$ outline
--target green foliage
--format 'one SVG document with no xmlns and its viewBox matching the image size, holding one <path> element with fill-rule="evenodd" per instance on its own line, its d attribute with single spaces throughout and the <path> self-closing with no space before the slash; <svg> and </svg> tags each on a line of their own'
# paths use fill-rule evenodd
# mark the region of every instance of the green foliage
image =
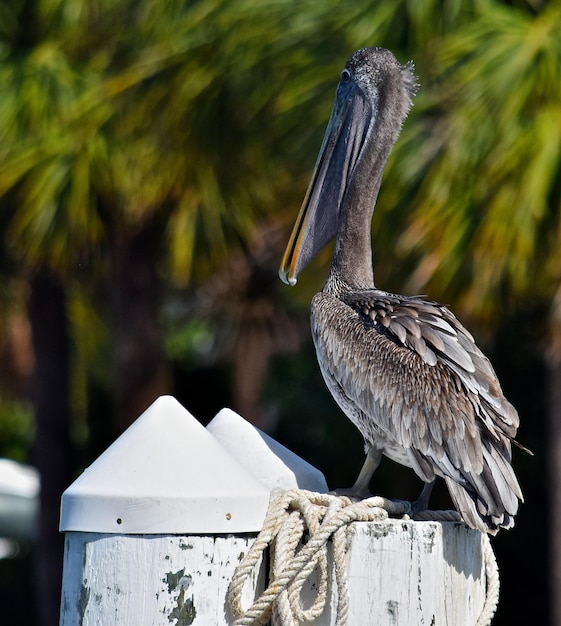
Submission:
<svg viewBox="0 0 561 626">
<path fill-rule="evenodd" d="M 201 364 L 209 361 L 214 347 L 215 337 L 214 328 L 208 319 L 194 319 L 186 322 L 175 321 L 168 325 L 168 332 L 166 338 L 166 353 L 170 359 L 179 363 L 188 368 L 193 368 Z"/>
<path fill-rule="evenodd" d="M 17 206 L 8 234 L 10 245 L 19 258 L 33 264 L 46 260 L 59 267 L 68 255 L 100 237 L 100 221 L 93 208 L 90 176 L 91 162 L 95 157 L 95 143 L 89 143 L 88 128 L 83 124 L 81 108 L 84 104 L 81 100 L 92 79 L 91 73 L 76 71 L 55 43 L 46 42 L 0 64 L 1 103 L 0 108 L 0 195 L 12 192 L 9 200 Z"/>
<path fill-rule="evenodd" d="M 428 3 L 396 2 L 301 2 L 296 11 L 290 2 L 246 0 L 234 4 L 221 0 L 198 2 L 91 2 L 87 0 L 46 0 L 1 7 L 8 17 L 0 73 L 3 88 L 0 121 L 0 196 L 14 190 L 18 207 L 8 237 L 15 255 L 30 265 L 45 262 L 66 272 L 83 250 L 100 245 L 108 229 L 132 229 L 155 212 L 169 212 L 167 268 L 180 283 L 189 280 L 196 256 L 198 269 L 225 256 L 239 238 L 247 239 L 257 218 L 299 202 L 329 108 L 336 77 L 349 52 L 363 45 L 382 44 L 402 48 L 416 38 L 427 39 L 437 27 L 451 26 L 460 14 L 460 3 L 449 3 L 433 27 Z"/>
<path fill-rule="evenodd" d="M 461 304 L 465 312 L 490 319 L 498 313 L 497 305 L 507 296 L 551 299 L 558 285 L 560 217 L 561 118 L 561 3 L 550 3 L 537 15 L 492 2 L 481 2 L 474 17 L 459 30 L 444 37 L 434 58 L 430 86 L 420 93 L 412 122 L 407 126 L 395 161 L 399 160 L 405 199 L 414 207 L 400 242 L 402 249 L 416 249 L 420 254 L 420 262 L 411 282 L 413 287 L 441 297 L 462 291 Z"/>
<path fill-rule="evenodd" d="M 33 415 L 30 407 L 27 403 L 8 398 L 7 396 L 0 395 L 0 457 L 8 458 L 24 463 L 29 461 L 29 453 L 34 433 L 34 424 Z"/>
<path fill-rule="evenodd" d="M 358 46 L 378 44 L 392 48 L 401 59 L 415 58 L 422 88 L 389 166 L 376 217 L 377 278 L 399 287 L 411 272 L 410 289 L 448 300 L 459 300 L 464 312 L 491 320 L 504 298 L 535 296 L 561 302 L 558 275 L 561 233 L 560 210 L 561 12 L 560 3 L 519 2 L 506 4 L 490 0 L 319 2 L 292 3 L 280 0 L 135 2 L 100 0 L 0 1 L 0 202 L 5 243 L 19 267 L 47 264 L 69 277 L 68 290 L 77 290 L 77 265 L 90 264 L 87 281 L 107 277 L 108 265 L 97 260 L 109 250 L 115 233 L 133 233 L 154 215 L 162 215 L 167 224 L 160 269 L 176 283 L 204 280 L 241 242 L 247 242 L 256 222 L 269 215 L 296 214 L 329 112 L 337 75 L 348 54 Z M 80 342 L 88 335 L 82 329 L 99 322 L 75 311 L 71 316 Z M 99 306 L 99 291 L 83 289 L 81 310 Z M 197 336 L 191 329 L 174 334 L 169 349 Z M 103 357 L 84 346 L 76 352 L 91 362 Z M 83 407 L 86 384 L 84 371 L 75 403 Z"/>
</svg>

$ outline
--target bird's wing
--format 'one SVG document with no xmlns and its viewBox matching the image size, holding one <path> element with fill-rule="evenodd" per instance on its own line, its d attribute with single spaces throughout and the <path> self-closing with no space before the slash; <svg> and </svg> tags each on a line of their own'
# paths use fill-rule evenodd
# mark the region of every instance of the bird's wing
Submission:
<svg viewBox="0 0 561 626">
<path fill-rule="evenodd" d="M 518 495 L 521 491 L 510 467 L 510 439 L 514 437 L 518 426 L 518 414 L 505 398 L 491 364 L 476 346 L 473 338 L 447 308 L 424 299 L 396 296 L 377 290 L 366 290 L 335 297 L 322 292 L 315 297 L 312 308 L 312 326 L 321 368 L 356 407 L 397 445 L 409 451 L 418 474 L 428 480 L 434 477 L 435 469 L 459 482 L 482 473 L 491 456 L 491 447 L 508 465 L 506 480 Z"/>
</svg>

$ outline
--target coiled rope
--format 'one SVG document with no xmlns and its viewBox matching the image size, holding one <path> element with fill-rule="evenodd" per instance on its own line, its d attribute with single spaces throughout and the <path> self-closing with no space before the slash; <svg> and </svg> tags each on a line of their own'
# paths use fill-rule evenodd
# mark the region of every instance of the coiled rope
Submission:
<svg viewBox="0 0 561 626">
<path fill-rule="evenodd" d="M 228 601 L 235 626 L 261 626 L 272 620 L 273 626 L 293 626 L 314 620 L 323 613 L 328 595 L 328 542 L 333 545 L 333 565 L 337 592 L 335 597 L 336 625 L 343 626 L 347 623 L 349 604 L 346 573 L 347 531 L 349 524 L 356 521 L 383 521 L 389 517 L 408 518 L 409 503 L 392 501 L 378 496 L 355 502 L 348 497 L 300 490 L 274 490 L 262 529 L 235 572 L 228 591 Z M 498 602 L 499 586 L 498 569 L 489 539 L 485 537 L 483 547 L 486 578 L 486 600 L 476 626 L 489 626 Z M 270 584 L 248 609 L 242 608 L 242 592 L 255 567 L 268 548 L 270 549 Z M 313 605 L 306 609 L 302 606 L 301 593 L 304 583 L 317 567 L 318 579 L 316 595 Z M 429 513 L 431 520 L 459 520 L 457 513 L 445 511 L 423 512 L 423 520 Z"/>
</svg>

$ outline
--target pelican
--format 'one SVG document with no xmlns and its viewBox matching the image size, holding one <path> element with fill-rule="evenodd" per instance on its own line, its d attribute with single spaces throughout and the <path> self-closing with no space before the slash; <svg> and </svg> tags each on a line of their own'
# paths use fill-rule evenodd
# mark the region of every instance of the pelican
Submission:
<svg viewBox="0 0 561 626">
<path fill-rule="evenodd" d="M 278 272 L 282 280 L 290 285 L 296 284 L 298 274 L 331 239 L 336 238 L 329 276 L 323 290 L 314 296 L 311 306 L 311 330 L 321 371 L 334 400 L 365 438 L 366 459 L 351 493 L 366 498 L 371 478 L 383 455 L 414 470 L 426 485 L 414 506 L 425 509 L 435 477 L 443 477 L 457 510 L 468 526 L 491 534 L 512 526 L 523 494 L 511 465 L 511 448 L 519 423 L 517 412 L 506 399 L 491 364 L 476 345 L 474 339 L 447 307 L 423 298 L 398 295 L 378 289 L 374 283 L 371 243 L 371 222 L 385 164 L 411 106 L 417 86 L 411 62 L 402 66 L 389 51 L 382 48 L 365 48 L 351 55 L 340 75 L 334 105 L 310 184 Z"/>
</svg>

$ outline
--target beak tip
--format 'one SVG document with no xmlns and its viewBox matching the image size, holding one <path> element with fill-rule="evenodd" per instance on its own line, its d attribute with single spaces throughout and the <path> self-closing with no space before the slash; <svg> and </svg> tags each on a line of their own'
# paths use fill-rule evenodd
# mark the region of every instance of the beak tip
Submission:
<svg viewBox="0 0 561 626">
<path fill-rule="evenodd" d="M 290 286 L 292 286 L 296 285 L 297 281 L 296 277 L 292 276 L 289 276 L 289 272 L 280 267 L 279 272 L 279 276 L 282 281 L 286 284 Z"/>
</svg>

